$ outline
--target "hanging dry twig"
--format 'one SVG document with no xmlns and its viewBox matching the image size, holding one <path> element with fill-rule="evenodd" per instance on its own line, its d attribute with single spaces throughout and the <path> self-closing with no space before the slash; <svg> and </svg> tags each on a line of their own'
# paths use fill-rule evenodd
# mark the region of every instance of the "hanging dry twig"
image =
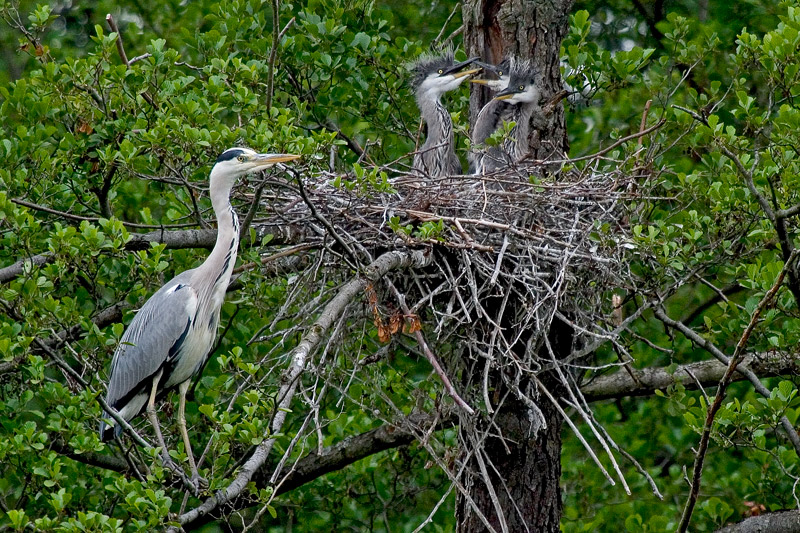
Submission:
<svg viewBox="0 0 800 533">
<path fill-rule="evenodd" d="M 701 439 L 696 454 L 689 494 L 678 529 L 682 533 L 687 530 L 699 492 L 704 461 L 709 442 L 714 419 L 721 406 L 728 386 L 737 367 L 742 361 L 745 355 L 745 350 L 750 337 L 756 326 L 762 313 L 772 301 L 783 283 L 785 277 L 794 264 L 798 252 L 793 251 L 773 285 L 760 301 L 755 309 L 747 326 L 742 334 L 730 359 L 725 373 L 719 383 L 713 403 L 709 405 Z"/>
</svg>

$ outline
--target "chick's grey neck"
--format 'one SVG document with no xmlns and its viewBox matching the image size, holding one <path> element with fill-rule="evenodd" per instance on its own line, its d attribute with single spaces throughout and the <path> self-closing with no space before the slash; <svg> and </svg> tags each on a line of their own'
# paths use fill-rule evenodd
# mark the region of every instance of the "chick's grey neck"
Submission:
<svg viewBox="0 0 800 533">
<path fill-rule="evenodd" d="M 421 115 L 427 126 L 427 137 L 423 147 L 431 147 L 439 145 L 452 144 L 453 132 L 452 121 L 448 112 L 441 103 L 440 99 L 440 95 L 432 95 L 422 94 L 417 100 Z"/>
</svg>

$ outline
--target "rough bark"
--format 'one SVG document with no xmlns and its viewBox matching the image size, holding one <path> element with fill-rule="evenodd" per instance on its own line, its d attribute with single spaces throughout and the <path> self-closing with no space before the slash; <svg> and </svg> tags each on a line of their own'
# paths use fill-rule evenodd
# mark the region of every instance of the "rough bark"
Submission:
<svg viewBox="0 0 800 533">
<path fill-rule="evenodd" d="M 559 482 L 562 420 L 556 409 L 543 398 L 539 405 L 547 427 L 532 432 L 530 409 L 515 398 L 513 392 L 506 389 L 498 374 L 491 377 L 494 390 L 507 399 L 493 416 L 495 431 L 487 431 L 490 423 L 486 416 L 476 421 L 464 422 L 460 425 L 461 458 L 466 467 L 461 478 L 468 494 L 459 494 L 457 504 L 457 529 L 460 533 L 487 531 L 486 519 L 495 531 L 524 532 L 559 532 L 561 505 Z M 498 63 L 507 56 L 530 60 L 541 74 L 540 87 L 543 102 L 562 90 L 559 61 L 561 42 L 566 32 L 572 0 L 558 0 L 546 3 L 529 0 L 469 0 L 463 6 L 465 48 L 468 56 L 480 56 L 484 61 Z M 568 149 L 563 108 L 560 104 L 547 117 L 535 112 L 531 122 L 530 155 L 533 159 L 562 158 Z M 572 334 L 565 325 L 555 323 L 548 335 L 556 357 L 565 357 L 572 348 Z M 471 97 L 470 114 L 472 123 L 490 95 L 484 89 L 474 90 Z M 538 376 L 550 391 L 558 391 L 556 380 Z M 482 446 L 474 442 L 475 435 L 492 434 Z M 482 450 L 478 457 L 469 453 L 470 448 Z M 476 383 L 479 376 L 468 376 L 464 379 Z M 531 332 L 538 336 L 544 332 Z"/>
<path fill-rule="evenodd" d="M 727 526 L 717 531 L 716 533 L 800 533 L 800 511 L 793 510 L 791 511 L 776 512 L 748 518 L 739 523 Z"/>
<path fill-rule="evenodd" d="M 726 365 L 716 360 L 708 360 L 679 366 L 675 369 L 661 368 L 654 368 L 619 370 L 613 374 L 598 377 L 580 387 L 587 401 L 592 401 L 629 396 L 650 396 L 657 390 L 663 390 L 677 383 L 681 383 L 688 389 L 696 389 L 699 385 L 712 387 L 716 386 L 726 370 Z M 795 375 L 800 373 L 800 361 L 789 354 L 765 353 L 747 356 L 739 368 L 748 368 L 760 377 L 787 375 Z M 747 379 L 746 375 L 736 372 L 733 377 L 734 381 Z"/>
<path fill-rule="evenodd" d="M 537 2 L 533 0 L 471 0 L 464 3 L 463 11 L 465 48 L 468 56 L 480 56 L 484 61 L 495 64 L 510 56 L 530 60 L 540 73 L 540 89 L 545 103 L 564 88 L 560 72 L 560 47 L 568 26 L 568 18 L 573 0 L 555 0 L 551 2 Z M 539 159 L 566 154 L 568 147 L 563 107 L 559 104 L 553 113 L 545 117 L 544 123 L 534 112 L 530 130 L 531 157 Z M 484 85 L 473 88 L 470 99 L 470 117 L 473 125 L 480 110 L 490 98 L 490 92 Z"/>
<path fill-rule="evenodd" d="M 494 420 L 504 437 L 493 436 L 487 439 L 484 449 L 486 468 L 494 490 L 493 497 L 481 475 L 466 476 L 464 483 L 472 499 L 497 533 L 504 530 L 492 498 L 496 498 L 502 509 L 506 532 L 558 532 L 561 514 L 560 480 L 561 422 L 559 414 L 551 404 L 543 403 L 540 408 L 548 424 L 547 428 L 540 430 L 535 436 L 531 434 L 531 422 L 528 416 L 528 410 L 521 402 L 510 401 L 500 410 Z M 460 494 L 457 505 L 457 532 L 482 532 L 488 530 L 483 521 L 472 509 L 464 497 Z M 462 440 L 467 433 L 474 435 L 480 432 L 461 426 Z M 478 470 L 480 466 L 473 459 L 470 468 Z"/>
</svg>

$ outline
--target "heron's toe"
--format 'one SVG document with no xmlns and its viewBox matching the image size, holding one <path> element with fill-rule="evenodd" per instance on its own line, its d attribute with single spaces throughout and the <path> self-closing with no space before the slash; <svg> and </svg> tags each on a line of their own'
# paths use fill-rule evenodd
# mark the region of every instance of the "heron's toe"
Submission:
<svg viewBox="0 0 800 533">
<path fill-rule="evenodd" d="M 210 486 L 209 482 L 204 478 L 196 472 L 192 476 L 191 481 L 198 493 L 199 492 L 203 492 L 207 491 Z"/>
</svg>

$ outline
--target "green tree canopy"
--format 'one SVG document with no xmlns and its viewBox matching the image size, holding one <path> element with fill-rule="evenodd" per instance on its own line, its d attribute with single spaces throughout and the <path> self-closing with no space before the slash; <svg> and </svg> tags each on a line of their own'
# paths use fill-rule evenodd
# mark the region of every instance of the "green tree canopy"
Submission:
<svg viewBox="0 0 800 533">
<path fill-rule="evenodd" d="M 339 211 L 396 194 L 391 178 L 407 170 L 422 127 L 408 82 L 408 63 L 436 42 L 459 45 L 460 10 L 454 2 L 311 1 L 307 5 L 239 0 L 231 2 L 77 2 L 46 5 L 1 0 L 0 147 L 0 528 L 23 531 L 147 531 L 164 528 L 206 499 L 193 497 L 158 463 L 157 452 L 124 440 L 122 450 L 100 442 L 97 431 L 110 358 L 134 312 L 166 279 L 201 262 L 214 242 L 213 217 L 205 189 L 211 164 L 222 150 L 235 145 L 304 155 L 295 169 L 252 178 L 235 190 L 233 204 L 250 225 L 242 242 L 237 275 L 223 309 L 220 339 L 187 407 L 190 428 L 212 495 L 227 488 L 255 447 L 274 441 L 266 466 L 295 465 L 278 480 L 261 471 L 231 508 L 215 509 L 206 528 L 319 530 L 432 531 L 453 530 L 456 488 L 447 474 L 458 458 L 457 432 L 439 407 L 452 403 L 412 336 L 417 320 L 428 339 L 436 338 L 435 322 L 422 305 L 407 314 L 378 282 L 362 285 L 346 320 L 334 321 L 290 405 L 279 409 L 287 369 L 311 324 L 356 270 L 336 247 L 322 222 L 299 227 L 284 202 L 303 182 L 312 196 L 332 186 L 351 202 Z M 592 236 L 600 249 L 618 245 L 631 285 L 597 286 L 596 321 L 612 334 L 569 371 L 591 405 L 592 420 L 624 453 L 614 452 L 632 494 L 610 484 L 576 435 L 593 435 L 574 407 L 563 403 L 577 430 L 563 429 L 563 531 L 665 531 L 679 527 L 703 433 L 710 439 L 690 530 L 711 531 L 755 513 L 798 508 L 798 451 L 785 429 L 797 429 L 800 272 L 796 266 L 800 71 L 800 6 L 792 2 L 703 2 L 586 2 L 576 4 L 561 51 L 564 80 L 573 93 L 565 99 L 571 161 L 530 181 L 543 194 L 571 172 L 623 176 L 626 180 L 624 221 L 630 240 L 616 242 L 613 226 L 599 222 Z M 388 216 L 382 232 L 435 248 L 458 231 L 448 220 L 401 223 Z M 467 90 L 447 95 L 461 156 L 469 145 Z M 729 357 L 740 354 L 759 387 L 739 371 L 707 423 Z M 167 400 L 161 418 L 175 460 L 186 459 Z M 594 440 L 589 446 L 611 472 L 608 456 Z M 430 429 L 422 439 L 397 421 Z M 149 439 L 150 427 L 141 416 L 133 426 Z M 278 412 L 287 420 L 278 434 L 271 429 Z M 458 351 L 444 342 L 434 345 L 439 354 Z"/>
</svg>

